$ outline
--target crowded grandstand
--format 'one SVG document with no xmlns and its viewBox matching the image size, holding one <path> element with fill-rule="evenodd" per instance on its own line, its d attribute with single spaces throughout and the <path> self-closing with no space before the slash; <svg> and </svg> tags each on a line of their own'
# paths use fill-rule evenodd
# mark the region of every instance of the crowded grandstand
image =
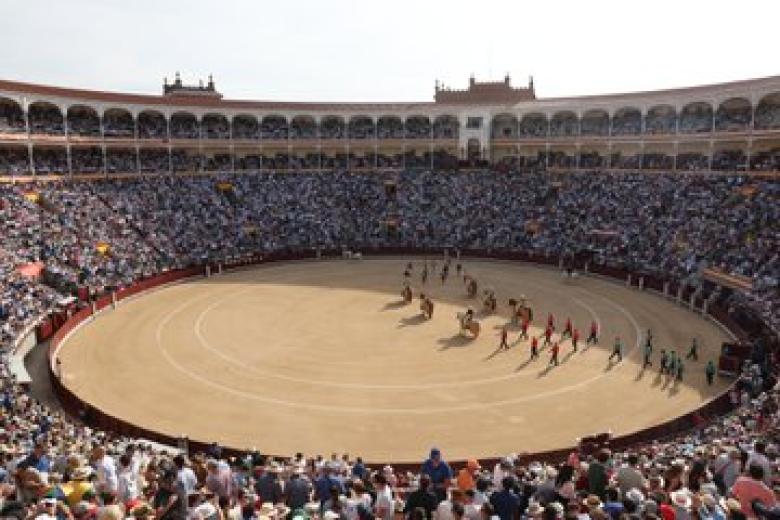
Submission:
<svg viewBox="0 0 780 520">
<path fill-rule="evenodd" d="M 18 518 L 260 518 L 391 519 L 397 514 L 412 519 L 675 519 L 775 518 L 779 511 L 776 367 L 780 309 L 780 77 L 655 92 L 537 100 L 534 84 L 515 89 L 508 77 L 498 82 L 471 82 L 465 91 L 436 87 L 435 102 L 382 105 L 224 101 L 210 78 L 205 86 L 185 86 L 178 76 L 157 96 L 108 93 L 0 81 L 0 346 L 2 350 L 3 410 L 1 425 L 0 515 Z M 517 452 L 495 461 L 467 460 L 451 467 L 436 447 L 418 467 L 372 466 L 348 454 L 266 454 L 259 450 L 240 452 L 215 445 L 188 452 L 93 427 L 89 414 L 75 416 L 35 401 L 14 360 L 31 340 L 48 339 L 57 321 L 139 282 L 173 270 L 249 262 L 261 255 L 338 255 L 342 250 L 379 252 L 403 248 L 437 254 L 444 249 L 532 255 L 627 271 L 670 283 L 696 295 L 691 306 L 725 310 L 721 318 L 737 324 L 752 352 L 736 370 L 725 416 L 702 417 L 670 436 L 610 450 L 609 439 L 582 441 L 563 458 Z"/>
</svg>

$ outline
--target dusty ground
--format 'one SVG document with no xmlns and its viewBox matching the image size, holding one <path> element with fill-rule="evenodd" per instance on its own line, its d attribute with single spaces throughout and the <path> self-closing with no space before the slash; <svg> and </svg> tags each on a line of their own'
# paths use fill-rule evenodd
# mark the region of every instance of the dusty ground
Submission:
<svg viewBox="0 0 780 520">
<path fill-rule="evenodd" d="M 725 334 L 712 323 L 655 295 L 596 278 L 562 279 L 557 271 L 516 263 L 468 260 L 463 263 L 482 285 L 492 285 L 498 292 L 499 313 L 480 317 L 483 333 L 476 341 L 459 336 L 456 315 L 470 305 L 479 310 L 479 301 L 467 299 L 462 281 L 453 275 L 443 287 L 437 278 L 430 279 L 425 290 L 433 295 L 436 306 L 433 321 L 421 319 L 417 300 L 408 306 L 399 301 L 404 259 L 315 261 L 270 265 L 175 286 L 120 304 L 74 334 L 60 352 L 65 385 L 101 409 L 152 429 L 275 454 L 349 452 L 373 461 L 419 461 L 434 444 L 451 459 L 550 449 L 572 445 L 578 436 L 609 430 L 618 434 L 634 431 L 686 412 L 725 389 L 727 381 L 706 386 L 703 363 L 716 356 Z M 498 352 L 498 328 L 508 320 L 507 298 L 528 295 L 536 313 L 534 333 L 538 335 L 549 311 L 555 314 L 559 331 L 568 315 L 586 337 L 591 319 L 601 321 L 602 344 L 573 354 L 569 340 L 562 342 L 561 366 L 548 370 L 549 351 L 544 349 L 539 360 L 529 361 L 528 342 L 517 342 L 517 331 L 510 332 L 510 351 Z M 679 385 L 657 375 L 658 351 L 672 347 L 683 354 L 695 334 L 702 345 L 699 362 L 687 362 L 685 382 Z M 649 327 L 654 331 L 656 349 L 653 369 L 640 371 L 640 338 Z M 630 353 L 622 363 L 609 364 L 607 360 L 616 334 L 622 338 Z M 419 259 L 413 277 L 416 296 L 421 285 Z"/>
</svg>

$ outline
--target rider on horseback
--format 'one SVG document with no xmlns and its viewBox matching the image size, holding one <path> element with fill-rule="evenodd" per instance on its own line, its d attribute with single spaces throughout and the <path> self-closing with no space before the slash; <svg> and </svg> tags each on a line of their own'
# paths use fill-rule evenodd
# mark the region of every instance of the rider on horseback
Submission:
<svg viewBox="0 0 780 520">
<path fill-rule="evenodd" d="M 473 309 L 469 308 L 463 315 L 461 322 L 461 325 L 463 329 L 467 329 L 469 325 L 472 321 L 474 317 L 474 313 Z"/>
</svg>

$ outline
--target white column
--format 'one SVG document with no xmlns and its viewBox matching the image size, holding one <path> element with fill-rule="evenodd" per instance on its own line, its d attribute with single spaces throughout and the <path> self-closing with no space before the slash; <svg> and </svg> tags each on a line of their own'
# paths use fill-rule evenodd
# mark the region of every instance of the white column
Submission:
<svg viewBox="0 0 780 520">
<path fill-rule="evenodd" d="M 105 142 L 101 142 L 101 151 L 103 163 L 103 170 L 104 176 L 108 176 L 107 159 L 107 151 Z"/>
<path fill-rule="evenodd" d="M 28 161 L 29 165 L 30 175 L 35 175 L 34 154 L 33 146 L 31 136 L 31 131 L 29 121 L 29 106 L 22 105 L 24 114 L 25 124 L 25 129 L 27 141 L 28 155 Z"/>
</svg>

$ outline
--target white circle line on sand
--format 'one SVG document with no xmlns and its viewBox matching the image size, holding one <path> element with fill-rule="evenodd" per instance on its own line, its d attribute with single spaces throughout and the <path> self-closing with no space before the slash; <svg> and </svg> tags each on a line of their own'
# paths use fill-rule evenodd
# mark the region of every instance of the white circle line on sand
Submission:
<svg viewBox="0 0 780 520">
<path fill-rule="evenodd" d="M 444 407 L 440 406 L 425 408 L 377 408 L 336 406 L 278 399 L 236 389 L 214 381 L 200 375 L 179 364 L 162 344 L 162 329 L 172 317 L 195 300 L 191 300 L 171 311 L 158 324 L 155 335 L 157 345 L 166 360 L 174 369 L 196 381 L 226 393 L 252 400 L 274 405 L 338 413 L 367 414 L 391 414 L 414 415 L 469 411 L 481 409 L 498 407 L 534 401 L 544 398 L 563 394 L 589 385 L 610 375 L 609 371 L 573 384 L 560 387 L 553 390 L 532 395 L 497 401 L 492 401 Z M 626 316 L 634 326 L 636 334 L 635 350 L 639 346 L 641 333 L 640 328 L 633 315 L 622 306 L 614 303 L 610 299 L 594 294 Z M 579 289 L 585 292 L 591 293 L 584 289 Z"/>
<path fill-rule="evenodd" d="M 203 334 L 203 321 L 207 314 L 226 301 L 255 288 L 250 288 L 227 295 L 211 304 L 199 313 L 195 323 L 194 330 L 196 337 L 203 348 L 225 361 L 253 375 L 296 383 L 348 389 L 367 390 L 426 390 L 490 384 L 533 375 L 531 373 L 514 371 L 508 374 L 486 378 L 422 384 L 396 384 L 392 385 L 380 384 L 350 383 L 302 378 L 246 366 L 246 362 L 226 354 L 221 350 L 213 346 Z M 570 297 L 576 304 L 586 309 L 593 319 L 597 321 L 600 330 L 601 322 L 597 314 L 592 307 L 576 297 Z M 527 282 L 528 285 L 549 291 L 549 288 L 533 282 Z M 587 291 L 592 297 L 594 295 Z"/>
</svg>

